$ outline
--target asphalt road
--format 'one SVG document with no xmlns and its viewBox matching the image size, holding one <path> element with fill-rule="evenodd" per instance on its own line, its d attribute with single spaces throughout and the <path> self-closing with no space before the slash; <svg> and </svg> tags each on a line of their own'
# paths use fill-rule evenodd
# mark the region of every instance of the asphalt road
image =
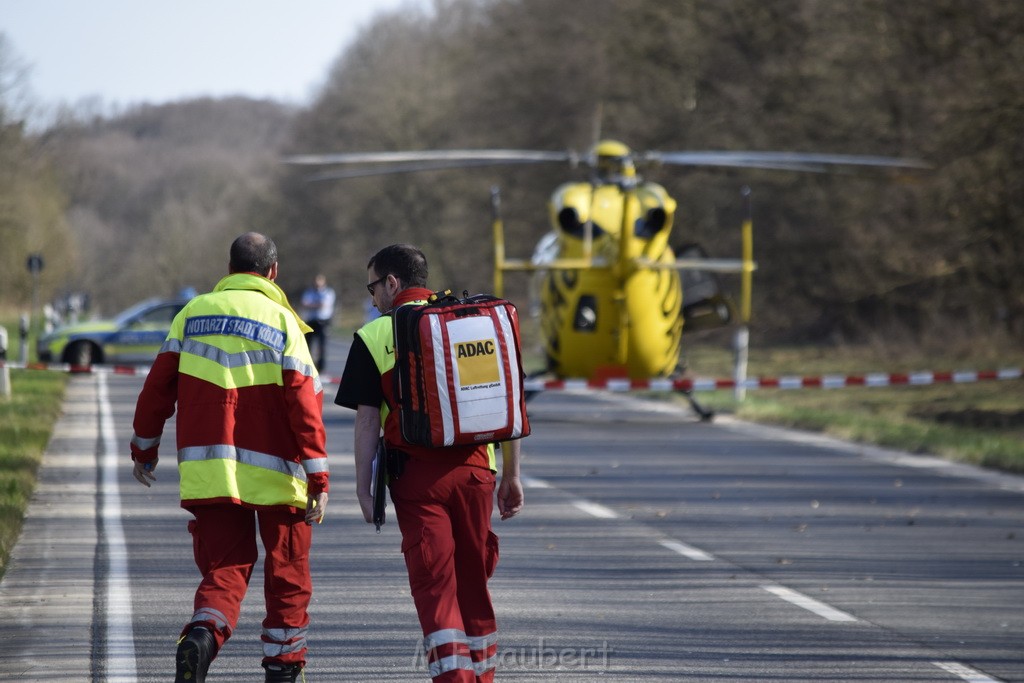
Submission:
<svg viewBox="0 0 1024 683">
<path fill-rule="evenodd" d="M 501 538 L 501 561 L 492 585 L 501 634 L 499 681 L 1024 681 L 1024 479 L 730 421 L 700 422 L 684 410 L 618 396 L 551 393 L 530 402 L 533 433 L 524 443 L 527 506 L 519 518 L 494 524 Z M 75 377 L 41 472 L 40 484 L 9 571 L 0 585 L 0 680 L 169 681 L 177 633 L 192 611 L 191 596 L 197 580 L 171 452 L 166 452 L 151 490 L 131 479 L 127 447 L 141 377 L 96 374 Z M 393 521 L 379 535 L 359 517 L 351 484 L 352 413 L 332 405 L 334 385 L 328 384 L 325 410 L 334 489 L 326 522 L 314 530 L 314 583 L 308 681 L 426 681 L 419 633 Z M 238 629 L 212 667 L 210 681 L 261 680 L 259 633 L 262 611 L 261 570 L 256 570 Z M 173 444 L 173 423 L 163 442 Z"/>
</svg>

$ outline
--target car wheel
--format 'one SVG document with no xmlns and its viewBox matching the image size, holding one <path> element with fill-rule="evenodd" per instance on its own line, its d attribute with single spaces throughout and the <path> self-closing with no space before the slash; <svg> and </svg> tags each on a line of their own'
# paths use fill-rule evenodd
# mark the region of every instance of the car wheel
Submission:
<svg viewBox="0 0 1024 683">
<path fill-rule="evenodd" d="M 82 366 L 89 367 L 94 361 L 94 348 L 92 344 L 88 342 L 77 342 L 69 349 L 66 355 L 69 363 L 74 366 Z"/>
</svg>

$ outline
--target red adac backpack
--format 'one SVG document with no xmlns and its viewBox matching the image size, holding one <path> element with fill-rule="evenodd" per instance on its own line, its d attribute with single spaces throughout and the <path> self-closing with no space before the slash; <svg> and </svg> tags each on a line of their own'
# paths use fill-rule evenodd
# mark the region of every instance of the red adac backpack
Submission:
<svg viewBox="0 0 1024 683">
<path fill-rule="evenodd" d="M 400 306 L 392 312 L 396 358 L 394 374 L 395 392 L 403 438 L 413 444 L 436 447 L 498 442 L 527 436 L 530 432 L 526 407 L 517 309 L 510 301 L 483 294 L 456 298 L 446 291 L 434 294 L 428 304 Z"/>
</svg>

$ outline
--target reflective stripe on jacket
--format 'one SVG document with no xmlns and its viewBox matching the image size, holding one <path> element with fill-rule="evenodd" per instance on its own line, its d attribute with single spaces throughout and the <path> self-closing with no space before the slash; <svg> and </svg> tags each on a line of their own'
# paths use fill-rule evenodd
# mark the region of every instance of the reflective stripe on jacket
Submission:
<svg viewBox="0 0 1024 683">
<path fill-rule="evenodd" d="M 163 425 L 177 407 L 177 443 L 182 507 L 215 502 L 233 502 L 251 507 L 286 506 L 304 510 L 308 496 L 328 490 L 328 473 L 322 417 L 322 386 L 303 337 L 308 328 L 295 314 L 282 291 L 272 282 L 256 274 L 242 273 L 226 276 L 211 293 L 194 298 L 177 316 L 146 381 L 136 409 L 132 447 L 133 458 L 143 463 L 156 457 Z"/>
</svg>

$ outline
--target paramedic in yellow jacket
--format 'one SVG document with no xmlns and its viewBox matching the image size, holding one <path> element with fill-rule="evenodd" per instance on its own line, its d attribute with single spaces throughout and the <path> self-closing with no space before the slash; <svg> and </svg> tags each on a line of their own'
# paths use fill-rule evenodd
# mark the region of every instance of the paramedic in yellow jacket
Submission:
<svg viewBox="0 0 1024 683">
<path fill-rule="evenodd" d="M 237 624 L 241 605 L 257 556 L 257 524 L 265 551 L 265 587 L 266 613 L 262 633 L 265 681 L 295 681 L 305 664 L 309 603 L 312 591 L 309 567 L 312 522 L 321 522 L 328 502 L 328 471 L 322 415 L 322 387 L 305 341 L 306 326 L 288 304 L 286 296 L 274 282 L 278 274 L 277 249 L 270 237 L 247 232 L 231 244 L 229 272 L 210 293 L 193 298 L 177 316 L 138 398 L 131 447 L 135 478 L 148 487 L 156 477 L 159 447 L 165 421 L 177 410 L 176 432 L 181 505 L 196 517 L 189 524 L 196 563 L 203 577 L 195 594 L 194 612 L 182 633 L 176 656 L 176 682 L 203 682 L 210 664 Z"/>
<path fill-rule="evenodd" d="M 494 449 L 486 444 L 432 449 L 403 441 L 394 405 L 392 375 L 395 363 L 391 309 L 405 304 L 424 303 L 431 293 L 426 287 L 428 263 L 420 250 L 400 243 L 380 250 L 368 263 L 368 290 L 382 316 L 366 324 L 356 332 L 335 402 L 357 411 L 354 442 L 357 496 L 366 522 L 374 521 L 370 488 L 372 463 L 382 428 L 389 455 L 389 486 L 400 530 L 411 590 L 423 632 L 429 672 L 435 682 L 493 681 L 497 658 L 497 627 L 487 585 L 498 561 L 498 539 L 491 529 L 495 482 Z M 519 440 L 502 443 L 503 463 L 501 481 L 497 488 L 498 510 L 503 521 L 519 513 L 524 502 L 519 470 Z"/>
</svg>

